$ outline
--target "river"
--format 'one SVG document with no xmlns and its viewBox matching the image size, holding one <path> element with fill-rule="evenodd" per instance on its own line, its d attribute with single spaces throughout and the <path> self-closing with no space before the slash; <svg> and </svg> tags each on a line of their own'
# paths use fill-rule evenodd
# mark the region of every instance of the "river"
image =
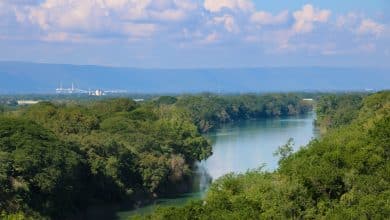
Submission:
<svg viewBox="0 0 390 220">
<path fill-rule="evenodd" d="M 180 195 L 174 198 L 169 198 L 159 199 L 153 204 L 134 210 L 127 210 L 117 211 L 115 215 L 116 219 L 126 219 L 135 214 L 142 214 L 149 213 L 159 206 L 183 205 L 190 200 L 202 198 L 206 192 L 211 180 L 219 177 L 230 172 L 244 172 L 250 169 L 254 169 L 264 164 L 264 169 L 271 171 L 277 168 L 278 158 L 273 156 L 273 154 L 279 146 L 286 144 L 289 138 L 294 138 L 294 151 L 305 145 L 313 138 L 317 137 L 319 132 L 313 125 L 315 117 L 315 113 L 310 113 L 306 115 L 290 117 L 250 120 L 226 124 L 206 135 L 211 141 L 213 149 L 213 155 L 206 160 L 198 164 L 198 181 L 195 181 L 194 192 Z"/>
</svg>

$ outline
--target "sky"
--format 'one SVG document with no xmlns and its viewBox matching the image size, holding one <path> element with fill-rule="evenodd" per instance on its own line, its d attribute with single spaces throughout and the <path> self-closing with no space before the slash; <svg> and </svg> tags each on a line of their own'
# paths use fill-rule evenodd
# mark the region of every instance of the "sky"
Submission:
<svg viewBox="0 0 390 220">
<path fill-rule="evenodd" d="M 271 0 L 109 0 L 0 0 L 0 61 L 16 61 L 97 65 L 151 68 L 206 68 L 210 67 L 227 68 L 235 67 L 296 66 L 369 67 L 390 67 L 390 0 L 384 0 Z"/>
</svg>

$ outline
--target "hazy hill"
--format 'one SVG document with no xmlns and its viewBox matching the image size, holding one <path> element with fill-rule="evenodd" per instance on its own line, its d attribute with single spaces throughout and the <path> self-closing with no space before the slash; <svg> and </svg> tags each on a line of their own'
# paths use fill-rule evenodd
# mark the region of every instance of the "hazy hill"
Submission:
<svg viewBox="0 0 390 220">
<path fill-rule="evenodd" d="M 69 87 L 73 81 L 79 88 L 86 89 L 124 89 L 130 92 L 137 92 L 141 93 L 148 92 L 199 92 L 204 91 L 219 92 L 259 92 L 270 91 L 337 90 L 356 90 L 373 89 L 377 90 L 390 88 L 390 73 L 389 69 L 371 68 L 339 68 L 305 67 L 258 68 L 216 69 L 147 69 L 68 65 L 60 64 L 44 64 L 13 62 L 0 62 L 0 93 L 53 93 L 62 81 L 63 86 Z"/>
</svg>

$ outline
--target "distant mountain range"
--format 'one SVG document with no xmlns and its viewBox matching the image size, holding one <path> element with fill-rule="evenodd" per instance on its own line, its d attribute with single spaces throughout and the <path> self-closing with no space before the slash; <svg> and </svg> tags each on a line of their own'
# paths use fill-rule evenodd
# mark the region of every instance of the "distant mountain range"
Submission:
<svg viewBox="0 0 390 220">
<path fill-rule="evenodd" d="M 286 67 L 264 68 L 248 68 L 226 69 L 219 68 L 211 69 L 147 69 L 92 66 L 57 64 L 46 64 L 15 62 L 0 62 L 0 93 L 54 93 L 61 82 L 64 87 L 70 87 L 72 82 L 79 88 L 86 89 L 117 89 L 126 90 L 131 93 L 170 93 L 193 92 L 266 92 L 301 91 L 336 91 L 373 89 L 377 90 L 390 89 L 390 69 L 376 68 L 341 68 L 319 67 Z"/>
</svg>

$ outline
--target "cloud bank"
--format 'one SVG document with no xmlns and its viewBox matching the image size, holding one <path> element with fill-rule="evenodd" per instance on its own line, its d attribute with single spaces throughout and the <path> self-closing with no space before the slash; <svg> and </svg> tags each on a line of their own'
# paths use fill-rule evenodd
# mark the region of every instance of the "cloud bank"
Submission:
<svg viewBox="0 0 390 220">
<path fill-rule="evenodd" d="M 118 42 L 132 44 L 139 42 L 166 42 L 179 48 L 198 47 L 210 47 L 210 45 L 222 45 L 229 46 L 233 44 L 248 45 L 256 45 L 266 53 L 291 53 L 299 51 L 304 51 L 309 54 L 319 54 L 326 55 L 343 54 L 376 51 L 378 43 L 389 39 L 389 29 L 385 19 L 377 16 L 372 17 L 354 12 L 334 13 L 331 9 L 323 8 L 310 4 L 303 5 L 299 8 L 288 8 L 278 11 L 268 11 L 251 0 L 29 0 L 1 0 L 0 5 L 0 39 L 46 42 L 82 43 Z"/>
</svg>

